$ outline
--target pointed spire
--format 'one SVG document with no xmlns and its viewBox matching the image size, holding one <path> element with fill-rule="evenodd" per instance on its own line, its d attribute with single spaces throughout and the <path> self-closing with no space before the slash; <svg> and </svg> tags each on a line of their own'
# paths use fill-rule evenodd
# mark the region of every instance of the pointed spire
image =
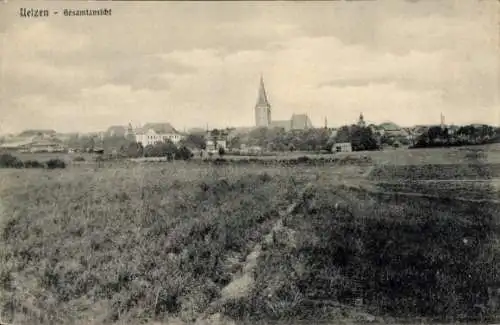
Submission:
<svg viewBox="0 0 500 325">
<path fill-rule="evenodd" d="M 260 80 L 260 84 L 258 96 L 257 106 L 270 106 L 265 88 L 264 82 L 262 74 L 261 73 Z"/>
</svg>

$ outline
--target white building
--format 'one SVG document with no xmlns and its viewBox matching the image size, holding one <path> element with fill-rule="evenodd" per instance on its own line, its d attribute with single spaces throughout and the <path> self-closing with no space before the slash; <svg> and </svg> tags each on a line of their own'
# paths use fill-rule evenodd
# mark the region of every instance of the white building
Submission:
<svg viewBox="0 0 500 325">
<path fill-rule="evenodd" d="M 173 128 L 171 124 L 167 123 L 147 123 L 141 129 L 136 129 L 135 134 L 135 141 L 142 144 L 145 147 L 149 145 L 153 145 L 159 142 L 163 142 L 169 140 L 176 144 L 183 138 L 183 135 Z"/>
<path fill-rule="evenodd" d="M 343 142 L 345 143 L 335 143 L 332 148 L 332 151 L 335 152 L 352 152 L 352 144 L 348 142 Z"/>
<path fill-rule="evenodd" d="M 227 141 L 223 139 L 219 139 L 215 140 L 211 139 L 207 139 L 206 142 L 206 150 L 210 152 L 214 152 L 220 150 L 218 149 L 222 148 L 225 150 L 227 150 Z"/>
</svg>

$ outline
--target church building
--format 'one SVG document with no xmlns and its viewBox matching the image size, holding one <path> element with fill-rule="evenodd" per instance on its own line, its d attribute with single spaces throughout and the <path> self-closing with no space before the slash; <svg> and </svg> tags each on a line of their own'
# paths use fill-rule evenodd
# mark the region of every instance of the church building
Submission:
<svg viewBox="0 0 500 325">
<path fill-rule="evenodd" d="M 310 128 L 314 128 L 307 114 L 293 114 L 291 119 L 285 120 L 277 120 L 273 121 L 271 117 L 271 108 L 264 84 L 263 78 L 261 75 L 257 102 L 255 108 L 255 126 L 259 128 L 260 127 L 277 127 L 285 129 L 286 131 L 293 130 L 302 130 Z"/>
</svg>

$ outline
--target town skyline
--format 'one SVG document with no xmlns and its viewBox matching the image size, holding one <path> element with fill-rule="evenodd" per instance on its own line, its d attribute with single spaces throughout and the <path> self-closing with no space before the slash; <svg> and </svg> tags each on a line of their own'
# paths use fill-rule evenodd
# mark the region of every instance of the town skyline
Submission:
<svg viewBox="0 0 500 325">
<path fill-rule="evenodd" d="M 322 127 L 325 117 L 331 127 L 354 123 L 362 112 L 368 123 L 380 124 L 388 121 L 404 126 L 438 123 L 442 112 L 449 123 L 459 125 L 477 123 L 498 125 L 500 120 L 497 14 L 492 1 L 472 1 L 361 2 L 263 3 L 106 3 L 114 15 L 107 17 L 21 19 L 17 13 L 27 2 L 2 3 L 0 31 L 3 42 L 3 67 L 0 108 L 0 134 L 15 133 L 28 129 L 53 129 L 59 132 L 101 132 L 111 125 L 140 125 L 150 122 L 169 122 L 178 129 L 239 127 L 254 126 L 254 108 L 256 103 L 260 76 L 264 77 L 274 120 L 285 120 L 294 114 L 307 114 L 315 127 Z M 94 8 L 98 3 L 74 3 L 73 8 Z M 42 4 L 50 9 L 62 7 L 62 2 L 56 1 Z"/>
</svg>

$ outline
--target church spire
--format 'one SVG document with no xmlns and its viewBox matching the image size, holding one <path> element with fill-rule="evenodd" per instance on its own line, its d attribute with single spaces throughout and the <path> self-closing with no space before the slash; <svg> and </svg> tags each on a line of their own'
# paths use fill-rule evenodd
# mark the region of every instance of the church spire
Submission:
<svg viewBox="0 0 500 325">
<path fill-rule="evenodd" d="M 255 119 L 257 127 L 269 127 L 271 124 L 271 106 L 268 100 L 267 94 L 265 88 L 263 78 L 261 73 L 260 79 L 260 83 L 257 102 L 255 108 Z"/>
<path fill-rule="evenodd" d="M 266 90 L 265 89 L 264 82 L 262 74 L 261 73 L 260 80 L 260 84 L 258 96 L 257 106 L 270 106 L 267 96 Z"/>
</svg>

